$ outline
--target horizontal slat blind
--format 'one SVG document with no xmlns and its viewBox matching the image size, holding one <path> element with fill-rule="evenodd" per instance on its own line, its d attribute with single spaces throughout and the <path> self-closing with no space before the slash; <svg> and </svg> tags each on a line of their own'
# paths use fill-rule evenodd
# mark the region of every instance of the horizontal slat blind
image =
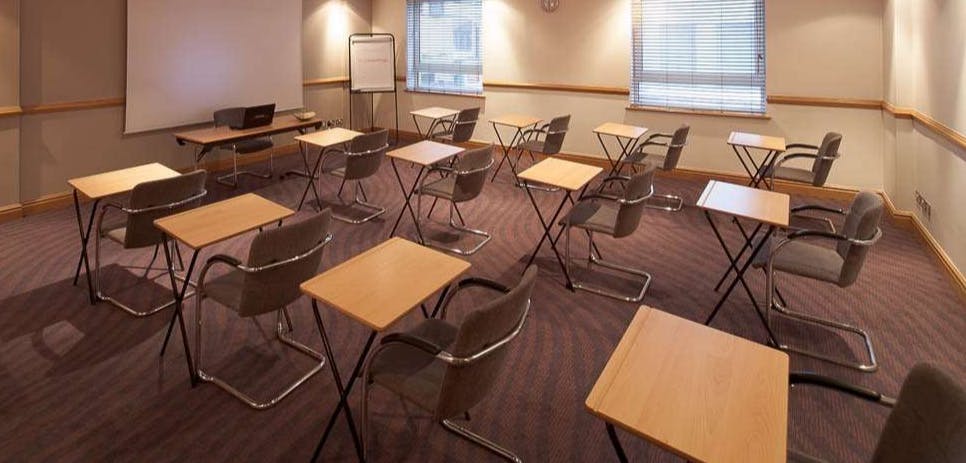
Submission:
<svg viewBox="0 0 966 463">
<path fill-rule="evenodd" d="M 633 40 L 631 105 L 640 106 L 761 114 L 765 112 L 765 32 L 763 0 L 632 0 Z"/>
<path fill-rule="evenodd" d="M 449 93 L 482 94 L 482 46 L 481 42 L 482 0 L 407 0 L 407 88 L 411 90 Z"/>
</svg>

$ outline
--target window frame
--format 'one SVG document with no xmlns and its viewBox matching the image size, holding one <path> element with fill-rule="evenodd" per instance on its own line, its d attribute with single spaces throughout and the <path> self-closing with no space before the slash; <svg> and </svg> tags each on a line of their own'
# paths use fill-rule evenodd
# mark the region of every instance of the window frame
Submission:
<svg viewBox="0 0 966 463">
<path fill-rule="evenodd" d="M 406 92 L 430 93 L 479 97 L 483 97 L 483 38 L 482 34 L 483 24 L 483 0 L 406 0 L 406 31 L 407 35 L 406 58 Z M 420 52 L 424 46 L 422 42 L 427 38 L 422 33 L 422 22 L 428 19 L 427 16 L 445 15 L 444 7 L 448 3 L 467 3 L 466 8 L 477 8 L 478 14 L 475 23 L 470 23 L 467 37 L 452 37 L 452 43 L 446 43 L 436 47 L 452 52 L 460 45 L 464 45 L 466 52 L 475 56 L 475 61 L 471 59 L 468 63 L 457 64 L 424 62 L 420 60 L 422 56 Z M 449 75 L 455 80 L 470 78 L 476 80 L 477 85 L 461 83 L 454 85 L 427 85 L 422 83 L 422 76 L 436 74 Z M 422 13 L 416 10 L 425 6 L 430 9 L 439 9 L 438 13 L 430 11 Z"/>
</svg>

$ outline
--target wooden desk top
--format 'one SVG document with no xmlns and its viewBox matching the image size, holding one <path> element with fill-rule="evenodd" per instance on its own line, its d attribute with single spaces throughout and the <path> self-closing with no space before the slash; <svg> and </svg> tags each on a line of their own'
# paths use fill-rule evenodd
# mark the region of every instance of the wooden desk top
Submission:
<svg viewBox="0 0 966 463">
<path fill-rule="evenodd" d="M 348 142 L 363 133 L 342 128 L 331 128 L 326 130 L 318 131 L 295 137 L 295 140 L 324 148 Z"/>
<path fill-rule="evenodd" d="M 517 175 L 520 179 L 527 180 L 573 191 L 581 189 L 603 170 L 603 168 L 549 157 L 541 161 Z"/>
<path fill-rule="evenodd" d="M 710 180 L 696 203 L 697 207 L 753 220 L 767 224 L 785 228 L 789 226 L 790 208 L 790 197 L 786 194 L 718 181 Z"/>
<path fill-rule="evenodd" d="M 601 125 L 594 129 L 595 133 L 623 138 L 636 139 L 644 135 L 648 130 L 647 128 L 628 125 L 617 123 L 608 122 Z"/>
<path fill-rule="evenodd" d="M 294 211 L 255 194 L 250 193 L 221 201 L 155 220 L 153 224 L 171 237 L 179 240 L 193 249 L 199 249 L 292 216 Z"/>
<path fill-rule="evenodd" d="M 750 148 L 754 148 L 772 151 L 783 152 L 786 150 L 786 143 L 784 138 L 780 137 L 775 137 L 739 132 L 731 132 L 727 143 L 736 146 L 742 146 Z"/>
<path fill-rule="evenodd" d="M 409 114 L 416 116 L 434 119 L 441 119 L 454 116 L 460 112 L 454 109 L 439 107 L 430 107 L 412 111 Z"/>
<path fill-rule="evenodd" d="M 320 126 L 322 121 L 314 118 L 306 121 L 301 121 L 291 115 L 274 117 L 273 122 L 269 125 L 242 130 L 234 130 L 227 126 L 211 127 L 176 133 L 174 135 L 179 143 L 189 142 L 195 144 L 205 146 L 225 144 L 234 141 L 296 130 L 301 129 Z"/>
<path fill-rule="evenodd" d="M 586 400 L 585 405 L 591 413 L 623 429 L 692 461 L 709 462 L 784 462 L 786 458 L 788 379 L 788 354 L 642 305 L 636 314 Z"/>
<path fill-rule="evenodd" d="M 434 294 L 455 280 L 471 266 L 468 262 L 397 237 L 386 241 L 301 284 L 301 291 L 314 299 L 324 302 L 348 316 L 376 331 L 382 331 Z"/>
<path fill-rule="evenodd" d="M 500 116 L 490 120 L 491 123 L 497 125 L 501 125 L 519 128 L 523 128 L 535 125 L 542 121 L 542 119 L 535 117 L 525 115 L 513 114 Z"/>
<path fill-rule="evenodd" d="M 180 173 L 159 163 L 153 163 L 68 180 L 69 184 L 80 193 L 91 199 L 98 199 L 117 194 L 129 192 L 138 184 L 145 182 L 177 177 Z"/>
<path fill-rule="evenodd" d="M 389 157 L 409 162 L 423 166 L 427 166 L 446 159 L 465 151 L 465 149 L 457 146 L 424 140 L 386 153 Z"/>
</svg>

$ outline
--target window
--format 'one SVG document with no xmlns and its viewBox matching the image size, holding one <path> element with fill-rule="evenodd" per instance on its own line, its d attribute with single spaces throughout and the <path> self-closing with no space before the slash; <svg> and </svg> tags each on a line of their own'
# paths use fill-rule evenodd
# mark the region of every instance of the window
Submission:
<svg viewBox="0 0 966 463">
<path fill-rule="evenodd" d="M 763 114 L 765 110 L 765 67 L 764 0 L 632 0 L 633 30 L 632 82 L 630 96 L 632 106 L 640 106 L 696 110 Z"/>
<path fill-rule="evenodd" d="M 407 0 L 407 90 L 447 93 L 482 94 L 482 49 L 481 40 L 482 0 Z"/>
</svg>

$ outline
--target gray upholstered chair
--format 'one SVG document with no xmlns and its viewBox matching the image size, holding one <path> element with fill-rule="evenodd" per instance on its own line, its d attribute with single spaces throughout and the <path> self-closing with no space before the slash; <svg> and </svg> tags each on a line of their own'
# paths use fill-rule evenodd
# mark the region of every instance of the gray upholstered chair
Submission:
<svg viewBox="0 0 966 463">
<path fill-rule="evenodd" d="M 652 277 L 648 272 L 638 269 L 605 261 L 597 254 L 594 239 L 595 232 L 605 234 L 617 239 L 629 236 L 638 228 L 646 201 L 653 195 L 653 179 L 656 167 L 650 164 L 644 164 L 644 169 L 629 179 L 617 176 L 607 178 L 601 186 L 602 188 L 611 182 L 625 182 L 622 196 L 616 198 L 598 193 L 586 196 L 575 205 L 560 223 L 565 227 L 566 251 L 565 259 L 567 272 L 571 279 L 573 288 L 592 292 L 625 301 L 641 301 L 650 284 Z M 636 294 L 629 295 L 578 281 L 571 270 L 571 233 L 574 228 L 582 229 L 588 234 L 588 266 L 598 265 L 643 278 L 640 291 Z"/>
<path fill-rule="evenodd" d="M 145 278 L 153 264 L 163 241 L 162 232 L 154 226 L 153 220 L 196 207 L 207 193 L 204 186 L 208 174 L 203 170 L 197 170 L 190 173 L 167 179 L 146 182 L 136 185 L 131 192 L 127 205 L 112 201 L 104 204 L 98 214 L 95 226 L 95 254 L 94 287 L 96 300 L 108 302 L 134 316 L 147 316 L 174 305 L 174 300 L 145 311 L 139 311 L 102 292 L 101 277 L 101 255 L 102 239 L 106 238 L 120 244 L 125 249 L 139 249 L 154 246 L 154 253 L 150 262 L 145 269 Z M 107 214 L 111 209 L 126 214 L 125 222 L 114 228 L 105 228 L 104 221 Z"/>
<path fill-rule="evenodd" d="M 362 440 L 365 453 L 368 446 L 369 422 L 369 399 L 373 386 L 377 384 L 429 412 L 446 429 L 511 461 L 522 461 L 511 452 L 455 423 L 456 418 L 468 417 L 468 411 L 482 401 L 500 379 L 508 352 L 507 345 L 522 331 L 530 306 L 530 299 L 538 271 L 537 266 L 531 266 L 525 272 L 519 283 L 511 289 L 492 281 L 475 278 L 464 279 L 444 302 L 441 319 L 427 319 L 409 331 L 386 335 L 368 360 L 364 375 Z M 444 320 L 449 303 L 454 295 L 467 288 L 480 287 L 500 293 L 497 297 L 481 304 L 479 308 L 467 314 L 458 325 Z"/>
<path fill-rule="evenodd" d="M 557 154 L 561 151 L 570 123 L 571 118 L 569 114 L 553 118 L 550 122 L 539 127 L 527 130 L 522 133 L 522 142 L 517 145 L 518 152 L 515 163 L 518 173 L 522 170 L 519 166 L 524 154 L 529 154 L 531 161 L 535 161 L 534 153 L 539 153 L 547 156 Z M 557 189 L 524 182 L 517 186 L 550 191 L 556 191 Z M 497 176 L 495 172 L 493 177 Z"/>
<path fill-rule="evenodd" d="M 790 385 L 811 385 L 830 389 L 891 408 L 870 461 L 874 463 L 956 463 L 966 461 L 966 390 L 949 376 L 933 366 L 926 364 L 919 364 L 912 369 L 904 381 L 897 399 L 893 399 L 876 391 L 812 373 L 791 373 Z M 823 462 L 824 460 L 789 450 L 788 462 Z"/>
<path fill-rule="evenodd" d="M 235 188 L 237 187 L 237 176 L 242 175 L 250 175 L 261 178 L 268 179 L 273 176 L 273 166 L 274 144 L 271 136 L 234 142 L 217 148 L 232 152 L 233 169 L 231 174 L 216 177 L 216 182 Z M 267 173 L 259 173 L 238 169 L 238 157 L 259 152 L 269 149 L 269 168 Z M 240 127 L 243 123 L 245 107 L 233 107 L 219 110 L 214 112 L 213 116 L 215 127 L 226 126 Z"/>
<path fill-rule="evenodd" d="M 669 172 L 674 170 L 678 164 L 684 148 L 687 143 L 690 127 L 683 123 L 673 134 L 657 133 L 650 135 L 629 154 L 623 162 L 636 169 L 636 165 L 645 162 L 655 165 L 662 170 Z M 655 205 L 650 199 L 647 204 L 648 207 L 670 211 L 680 211 L 683 207 L 683 198 L 677 195 L 655 194 L 652 199 L 660 198 L 664 201 L 664 205 Z M 646 148 L 650 146 L 658 146 L 667 147 L 664 154 L 649 153 Z M 618 167 L 620 171 L 624 164 Z"/>
<path fill-rule="evenodd" d="M 376 174 L 385 158 L 388 145 L 388 130 L 383 129 L 378 131 L 359 135 L 352 139 L 347 150 L 339 148 L 329 148 L 322 154 L 326 157 L 322 160 L 321 172 L 343 179 L 338 192 L 341 201 L 341 194 L 347 181 L 355 181 L 355 188 L 353 203 L 372 212 L 364 217 L 358 219 L 333 213 L 333 218 L 347 223 L 356 224 L 364 223 L 377 217 L 385 212 L 385 208 L 368 202 L 362 181 Z"/>
<path fill-rule="evenodd" d="M 839 149 L 843 135 L 833 132 L 828 132 L 824 137 L 822 143 L 818 146 L 800 143 L 791 144 L 786 146 L 787 151 L 778 158 L 772 168 L 762 166 L 766 171 L 766 177 L 773 189 L 776 179 L 804 183 L 819 187 L 825 185 L 833 163 L 840 157 Z M 812 159 L 812 164 L 810 169 L 785 166 L 784 163 L 797 159 Z M 813 153 L 791 151 L 796 149 L 814 151 Z"/>
<path fill-rule="evenodd" d="M 430 138 L 434 140 L 449 143 L 460 143 L 467 142 L 472 138 L 478 120 L 481 107 L 462 109 L 457 115 L 455 120 L 441 120 L 437 125 L 438 130 L 431 130 Z"/>
<path fill-rule="evenodd" d="M 869 359 L 868 363 L 854 363 L 785 344 L 778 340 L 779 348 L 868 372 L 875 371 L 878 367 L 870 336 L 867 332 L 854 326 L 790 310 L 776 299 L 776 272 L 786 273 L 836 285 L 843 288 L 851 286 L 857 279 L 862 268 L 869 250 L 882 235 L 879 225 L 883 210 L 883 200 L 878 194 L 864 190 L 856 196 L 850 205 L 840 234 L 824 230 L 800 230 L 791 232 L 787 236 L 764 247 L 757 257 L 754 265 L 766 271 L 766 294 L 770 315 L 773 309 L 777 314 L 807 323 L 843 330 L 857 334 L 863 338 Z M 834 248 L 806 242 L 811 239 L 819 239 L 834 242 Z"/>
<path fill-rule="evenodd" d="M 323 354 L 291 338 L 289 334 L 293 331 L 292 321 L 286 307 L 301 297 L 299 285 L 317 274 L 325 246 L 332 238 L 330 232 L 331 212 L 327 209 L 303 221 L 264 231 L 255 236 L 244 264 L 237 258 L 219 254 L 208 259 L 199 276 L 196 300 L 196 374 L 203 381 L 212 382 L 254 409 L 271 408 L 324 367 L 325 360 Z M 313 368 L 270 400 L 261 403 L 222 379 L 203 371 L 203 302 L 207 297 L 237 313 L 238 317 L 249 318 L 272 312 L 276 313 L 276 335 L 281 342 L 318 361 Z M 228 271 L 212 278 L 208 271 L 217 266 L 228 266 Z"/>
<path fill-rule="evenodd" d="M 423 178 L 422 183 L 416 191 L 417 197 L 417 207 L 416 216 L 421 225 L 423 196 L 428 196 L 450 202 L 449 215 L 449 227 L 459 232 L 463 232 L 482 237 L 482 241 L 473 247 L 468 249 L 449 247 L 426 239 L 424 244 L 439 249 L 453 252 L 462 255 L 472 255 L 484 246 L 491 238 L 489 234 L 481 230 L 471 229 L 456 223 L 454 215 L 458 204 L 470 201 L 478 197 L 482 193 L 486 180 L 487 173 L 493 164 L 493 144 L 487 146 L 469 150 L 460 155 L 452 167 L 438 166 L 431 168 Z M 439 172 L 443 174 L 442 178 L 430 179 L 431 172 Z"/>
</svg>

